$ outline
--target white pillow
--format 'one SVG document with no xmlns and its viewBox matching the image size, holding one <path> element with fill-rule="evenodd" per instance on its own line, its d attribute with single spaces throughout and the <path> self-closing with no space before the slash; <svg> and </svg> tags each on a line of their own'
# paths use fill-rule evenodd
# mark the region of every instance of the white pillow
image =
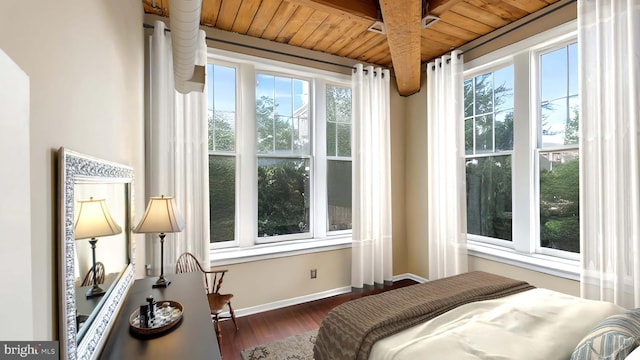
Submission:
<svg viewBox="0 0 640 360">
<path fill-rule="evenodd" d="M 625 359 L 626 360 L 640 360 L 640 347 L 638 347 L 630 353 Z"/>
</svg>

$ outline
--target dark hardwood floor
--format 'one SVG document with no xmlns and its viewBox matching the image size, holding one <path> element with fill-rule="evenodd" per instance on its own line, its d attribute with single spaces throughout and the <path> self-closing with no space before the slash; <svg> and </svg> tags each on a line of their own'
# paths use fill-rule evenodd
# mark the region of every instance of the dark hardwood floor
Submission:
<svg viewBox="0 0 640 360">
<path fill-rule="evenodd" d="M 237 318 L 239 330 L 236 332 L 232 322 L 228 320 L 221 321 L 222 337 L 222 354 L 224 360 L 241 360 L 240 352 L 245 349 L 270 342 L 310 330 L 318 328 L 322 320 L 331 309 L 340 304 L 353 299 L 409 285 L 416 284 L 414 280 L 402 280 L 394 282 L 393 286 L 388 286 L 383 289 L 368 290 L 357 293 L 353 292 L 297 305 Z"/>
</svg>

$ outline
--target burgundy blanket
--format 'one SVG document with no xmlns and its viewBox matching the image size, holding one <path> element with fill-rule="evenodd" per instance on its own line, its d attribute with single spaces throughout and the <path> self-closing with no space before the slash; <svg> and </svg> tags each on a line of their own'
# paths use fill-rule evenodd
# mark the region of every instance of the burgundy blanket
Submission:
<svg viewBox="0 0 640 360">
<path fill-rule="evenodd" d="M 314 349 L 314 360 L 366 360 L 373 345 L 376 341 L 423 322 L 461 305 L 472 302 L 498 298 L 535 288 L 528 283 L 488 273 L 476 271 L 446 278 L 396 289 L 350 301 L 340 305 L 329 312 L 320 327 Z"/>
</svg>

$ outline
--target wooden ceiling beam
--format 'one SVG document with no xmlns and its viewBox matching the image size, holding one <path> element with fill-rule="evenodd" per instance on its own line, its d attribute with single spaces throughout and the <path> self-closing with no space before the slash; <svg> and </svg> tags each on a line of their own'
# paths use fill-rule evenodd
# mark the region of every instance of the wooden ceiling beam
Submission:
<svg viewBox="0 0 640 360">
<path fill-rule="evenodd" d="M 378 9 L 374 0 L 352 0 L 348 1 L 340 0 L 287 0 L 298 5 L 302 5 L 334 15 L 342 16 L 366 25 L 369 26 L 375 22 L 378 18 Z"/>
<path fill-rule="evenodd" d="M 428 0 L 428 13 L 431 15 L 439 16 L 449 10 L 458 3 L 462 2 L 464 0 Z"/>
<path fill-rule="evenodd" d="M 402 1 L 392 0 L 380 0 L 380 6 L 383 18 L 392 59 L 393 67 L 400 95 L 407 96 L 418 92 L 420 89 L 421 33 L 421 12 L 422 0 L 406 0 Z"/>
</svg>

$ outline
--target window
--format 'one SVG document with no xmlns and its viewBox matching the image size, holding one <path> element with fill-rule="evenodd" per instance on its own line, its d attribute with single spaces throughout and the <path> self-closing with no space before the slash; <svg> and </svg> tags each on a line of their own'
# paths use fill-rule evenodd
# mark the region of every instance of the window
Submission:
<svg viewBox="0 0 640 360">
<path fill-rule="evenodd" d="M 281 243 L 285 241 L 312 241 L 343 234 L 350 236 L 351 222 L 351 93 L 349 76 L 335 75 L 295 66 L 230 54 L 223 56 L 212 56 L 207 67 L 209 124 L 209 200 L 211 224 L 210 239 L 213 249 L 230 248 L 250 248 L 258 244 Z"/>
<path fill-rule="evenodd" d="M 579 112 L 577 42 L 539 54 L 540 87 L 538 112 L 541 116 L 538 120 L 538 159 L 540 247 L 544 249 L 555 249 L 579 253 L 579 193 L 578 116 Z"/>
<path fill-rule="evenodd" d="M 351 88 L 329 85 L 326 88 L 326 100 L 327 108 L 326 112 L 327 122 L 326 126 L 327 164 L 328 227 L 327 231 L 344 230 L 350 230 L 352 226 L 352 168 L 351 153 L 352 133 L 351 110 L 352 112 Z"/>
<path fill-rule="evenodd" d="M 509 241 L 512 239 L 511 152 L 513 148 L 513 65 L 508 65 L 494 71 L 481 74 L 469 79 L 464 82 L 465 147 L 466 157 L 467 209 L 467 231 L 472 234 Z"/>
<path fill-rule="evenodd" d="M 232 67 L 209 64 L 207 74 L 208 98 L 208 139 L 209 161 L 209 189 L 210 197 L 209 201 L 210 217 L 210 241 L 216 243 L 234 240 L 235 227 L 236 151 L 235 141 L 236 123 L 236 69 Z"/>
<path fill-rule="evenodd" d="M 310 232 L 310 213 L 311 205 L 310 190 L 311 166 L 309 108 L 309 82 L 304 80 L 258 73 L 256 83 L 256 117 L 258 168 L 258 237 L 265 237 Z"/>
<path fill-rule="evenodd" d="M 496 249 L 502 249 L 512 255 L 500 255 L 509 261 L 516 255 L 533 263 L 545 256 L 556 261 L 578 261 L 579 251 L 579 227 L 578 92 L 577 45 L 575 35 L 575 23 L 570 23 L 465 64 L 464 105 L 468 236 L 471 248 L 490 253 Z"/>
</svg>

